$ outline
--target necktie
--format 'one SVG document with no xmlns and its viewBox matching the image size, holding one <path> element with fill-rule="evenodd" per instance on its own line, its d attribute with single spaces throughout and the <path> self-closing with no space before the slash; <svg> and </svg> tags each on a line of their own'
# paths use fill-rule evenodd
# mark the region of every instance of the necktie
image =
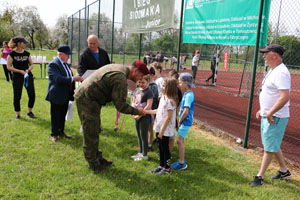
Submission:
<svg viewBox="0 0 300 200">
<path fill-rule="evenodd" d="M 69 77 L 72 77 L 70 72 L 69 69 L 69 68 L 65 62 L 64 65 L 64 66 L 66 70 Z"/>
<path fill-rule="evenodd" d="M 70 72 L 66 63 L 63 63 L 66 71 L 67 71 L 68 76 L 71 78 L 72 77 Z M 69 89 L 71 92 L 72 90 L 72 84 L 70 84 Z"/>
</svg>

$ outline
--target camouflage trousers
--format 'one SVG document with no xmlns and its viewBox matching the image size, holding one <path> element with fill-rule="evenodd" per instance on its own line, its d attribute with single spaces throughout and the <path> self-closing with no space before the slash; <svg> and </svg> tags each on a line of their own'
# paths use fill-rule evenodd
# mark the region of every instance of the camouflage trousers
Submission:
<svg viewBox="0 0 300 200">
<path fill-rule="evenodd" d="M 79 97 L 76 101 L 77 108 L 83 131 L 83 150 L 86 161 L 88 162 L 90 167 L 96 167 L 100 165 L 100 161 L 103 157 L 102 156 L 102 152 L 99 148 L 98 150 L 99 142 L 99 134 L 101 130 L 100 127 L 100 119 L 101 105 L 99 105 L 99 103 L 90 100 L 85 97 Z"/>
</svg>

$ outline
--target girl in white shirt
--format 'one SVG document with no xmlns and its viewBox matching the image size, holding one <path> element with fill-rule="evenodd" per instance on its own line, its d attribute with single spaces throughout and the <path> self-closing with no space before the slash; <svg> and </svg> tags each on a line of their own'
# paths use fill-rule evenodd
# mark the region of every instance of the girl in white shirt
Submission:
<svg viewBox="0 0 300 200">
<path fill-rule="evenodd" d="M 162 87 L 162 95 L 160 99 L 159 106 L 157 110 L 147 110 L 146 113 L 149 114 L 156 114 L 156 120 L 155 118 L 154 128 L 158 135 L 159 142 L 160 158 L 160 165 L 151 172 L 161 175 L 170 172 L 170 162 L 169 139 L 170 137 L 174 136 L 176 121 L 176 109 L 177 105 L 176 104 L 178 95 L 177 82 L 175 79 L 170 78 L 166 78 L 163 82 Z"/>
</svg>

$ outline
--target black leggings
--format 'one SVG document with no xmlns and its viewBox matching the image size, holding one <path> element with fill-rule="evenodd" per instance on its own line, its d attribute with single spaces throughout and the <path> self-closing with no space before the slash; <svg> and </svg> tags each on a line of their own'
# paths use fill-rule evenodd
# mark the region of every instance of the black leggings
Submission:
<svg viewBox="0 0 300 200">
<path fill-rule="evenodd" d="M 138 120 L 135 120 L 135 124 L 138 138 L 139 149 L 139 153 L 143 153 L 143 156 L 147 156 L 148 150 L 148 129 L 150 124 L 151 116 L 149 115 L 147 115 L 142 117 Z"/>
<path fill-rule="evenodd" d="M 13 78 L 12 77 L 12 76 L 10 71 L 8 70 L 6 65 L 3 65 L 3 69 L 6 77 L 6 81 L 10 82 L 8 81 Z"/>
<path fill-rule="evenodd" d="M 158 137 L 159 142 L 160 158 L 160 166 L 165 167 L 163 168 L 169 169 L 170 167 L 170 158 L 171 156 L 169 148 L 169 138 L 171 137 L 163 136 L 162 139 L 159 139 Z"/>
<path fill-rule="evenodd" d="M 21 110 L 20 107 L 20 102 L 22 94 L 23 84 L 24 80 L 24 76 L 20 74 L 14 74 L 12 78 L 13 88 L 14 97 L 13 101 L 15 112 L 19 112 Z M 28 87 L 26 88 L 28 96 L 28 108 L 33 108 L 35 100 L 35 91 L 34 86 L 33 75 L 31 74 L 29 74 L 29 78 Z"/>
<path fill-rule="evenodd" d="M 212 79 L 212 83 L 214 83 L 216 81 L 215 78 L 215 69 L 211 69 L 212 73 L 212 75 L 207 79 L 207 83 L 210 79 Z"/>
<path fill-rule="evenodd" d="M 193 75 L 193 79 L 195 82 L 198 69 L 198 66 L 192 66 L 192 70 L 193 74 L 192 77 Z"/>
</svg>

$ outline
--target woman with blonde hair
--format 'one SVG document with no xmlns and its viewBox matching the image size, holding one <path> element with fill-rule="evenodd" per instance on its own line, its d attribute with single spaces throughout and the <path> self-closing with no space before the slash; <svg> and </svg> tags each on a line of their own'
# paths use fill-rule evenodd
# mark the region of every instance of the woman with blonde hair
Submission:
<svg viewBox="0 0 300 200">
<path fill-rule="evenodd" d="M 12 52 L 8 55 L 7 60 L 7 69 L 12 72 L 12 76 L 13 90 L 14 97 L 13 99 L 14 109 L 16 113 L 16 118 L 18 121 L 21 117 L 20 113 L 21 109 L 20 106 L 20 102 L 22 94 L 23 85 L 25 86 L 29 98 L 28 101 L 28 110 L 27 115 L 31 118 L 36 118 L 32 111 L 35 101 L 35 92 L 33 76 L 31 72 L 33 68 L 33 63 L 29 52 L 25 50 L 26 46 L 28 42 L 23 36 L 16 36 L 9 41 L 8 47 L 12 48 Z"/>
</svg>

